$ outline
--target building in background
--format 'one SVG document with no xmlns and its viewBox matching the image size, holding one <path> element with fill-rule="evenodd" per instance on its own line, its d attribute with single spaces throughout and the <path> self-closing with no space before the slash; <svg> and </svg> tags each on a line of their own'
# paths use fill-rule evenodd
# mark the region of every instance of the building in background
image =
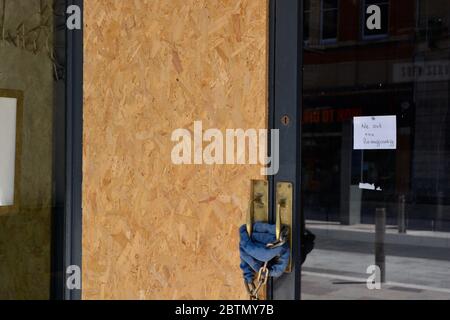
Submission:
<svg viewBox="0 0 450 320">
<path fill-rule="evenodd" d="M 449 32 L 450 4 L 446 1 L 336 1 L 305 1 L 305 30 L 303 140 L 304 144 L 303 172 L 304 176 L 305 210 L 308 218 L 315 220 L 338 221 L 346 224 L 365 223 L 373 222 L 373 208 L 382 201 L 388 207 L 390 222 L 394 223 L 397 218 L 397 203 L 399 198 L 406 197 L 409 227 L 430 230 L 441 229 L 450 230 L 448 207 L 440 208 L 448 203 L 450 173 L 449 162 L 450 143 L 448 138 L 450 134 L 449 99 Z M 396 151 L 354 151 L 352 143 L 352 119 L 356 116 L 370 116 L 396 115 L 398 124 L 398 147 Z M 366 7 L 375 3 L 382 9 L 381 30 L 368 30 L 365 24 L 367 18 Z M 384 192 L 377 193 L 359 190 L 360 182 L 377 184 Z"/>
<path fill-rule="evenodd" d="M 302 188 L 303 211 L 307 219 L 307 227 L 317 235 L 317 246 L 303 268 L 303 298 L 309 299 L 448 299 L 450 295 L 448 241 L 450 237 L 450 21 L 450 2 L 442 0 L 313 0 L 304 2 L 304 51 Z M 388 115 L 397 117 L 396 150 L 354 150 L 353 118 L 362 116 L 375 117 Z M 387 280 L 381 290 L 366 291 L 367 270 L 376 263 Z M 368 17 L 367 8 L 372 5 L 380 7 L 381 23 L 379 30 L 369 30 L 366 24 Z"/>
</svg>

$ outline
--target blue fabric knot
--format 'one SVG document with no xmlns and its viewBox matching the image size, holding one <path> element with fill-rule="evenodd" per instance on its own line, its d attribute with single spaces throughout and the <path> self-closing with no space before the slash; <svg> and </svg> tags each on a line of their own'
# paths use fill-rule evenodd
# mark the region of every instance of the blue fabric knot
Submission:
<svg viewBox="0 0 450 320">
<path fill-rule="evenodd" d="M 276 225 L 258 222 L 254 224 L 253 229 L 252 237 L 250 238 L 247 232 L 246 225 L 243 225 L 240 229 L 240 256 L 241 262 L 240 266 L 243 272 L 244 278 L 247 283 L 252 283 L 254 276 L 263 266 L 265 262 L 269 262 L 268 267 L 270 276 L 275 278 L 281 276 L 287 268 L 289 261 L 290 252 L 288 242 L 279 247 L 267 249 L 267 244 L 276 242 Z"/>
</svg>

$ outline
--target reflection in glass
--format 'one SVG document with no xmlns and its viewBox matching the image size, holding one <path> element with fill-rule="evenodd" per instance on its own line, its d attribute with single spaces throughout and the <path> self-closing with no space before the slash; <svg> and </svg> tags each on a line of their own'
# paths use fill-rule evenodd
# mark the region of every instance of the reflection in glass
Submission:
<svg viewBox="0 0 450 320">
<path fill-rule="evenodd" d="M 51 294 L 52 232 L 52 220 L 55 207 L 54 193 L 57 188 L 54 179 L 56 175 L 55 168 L 62 165 L 54 161 L 55 153 L 55 123 L 64 123 L 64 115 L 55 116 L 62 111 L 57 109 L 55 99 L 62 99 L 56 93 L 56 86 L 64 86 L 64 81 L 60 79 L 62 67 L 55 49 L 57 42 L 54 25 L 55 17 L 61 17 L 61 2 L 50 0 L 0 0 L 0 162 L 0 261 L 0 299 L 49 299 Z M 20 107 L 15 108 L 16 114 L 6 114 L 4 93 L 20 93 L 21 101 Z M 5 198 L 7 206 L 3 206 Z"/>
<path fill-rule="evenodd" d="M 337 36 L 338 30 L 338 0 L 323 0 L 322 8 L 321 25 L 322 34 L 321 35 L 321 40 L 326 41 L 335 40 Z"/>
<path fill-rule="evenodd" d="M 308 40 L 305 44 L 304 63 L 302 158 L 302 208 L 307 221 L 306 225 L 317 237 L 315 250 L 311 253 L 303 267 L 302 291 L 304 299 L 450 299 L 450 107 L 449 103 L 450 83 L 450 2 L 441 0 L 412 1 L 339 1 L 336 43 L 324 44 L 317 30 L 323 30 L 320 8 L 322 2 L 311 0 L 308 16 Z M 395 116 L 397 120 L 397 150 L 353 150 L 353 118 L 362 116 Z M 382 17 L 382 29 L 368 34 L 364 28 L 366 5 L 380 5 Z M 387 280 L 380 290 L 368 290 L 367 282 L 374 264 L 381 266 Z M 335 23 L 333 17 L 327 23 Z"/>
</svg>

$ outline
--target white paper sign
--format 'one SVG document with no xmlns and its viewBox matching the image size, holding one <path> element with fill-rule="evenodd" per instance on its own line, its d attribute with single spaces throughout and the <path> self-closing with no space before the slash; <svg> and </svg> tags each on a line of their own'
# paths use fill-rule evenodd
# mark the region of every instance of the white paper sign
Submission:
<svg viewBox="0 0 450 320">
<path fill-rule="evenodd" d="M 354 150 L 395 150 L 397 147 L 397 125 L 396 116 L 373 116 L 369 117 L 354 117 Z"/>
<path fill-rule="evenodd" d="M 14 204 L 14 190 L 15 168 L 16 132 L 16 123 L 17 99 L 0 97 L 0 206 L 10 206 Z"/>
</svg>

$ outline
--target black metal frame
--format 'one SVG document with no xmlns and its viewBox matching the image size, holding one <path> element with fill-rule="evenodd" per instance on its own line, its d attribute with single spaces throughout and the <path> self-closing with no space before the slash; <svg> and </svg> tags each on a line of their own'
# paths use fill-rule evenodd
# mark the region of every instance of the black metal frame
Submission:
<svg viewBox="0 0 450 320">
<path fill-rule="evenodd" d="M 82 258 L 81 252 L 82 248 L 82 141 L 83 119 L 83 30 L 68 30 L 66 26 L 67 17 L 65 13 L 68 6 L 77 4 L 83 12 L 83 0 L 55 0 L 55 7 L 62 11 L 56 12 L 55 19 L 55 53 L 62 68 L 62 77 L 56 83 L 57 96 L 55 98 L 55 123 L 54 128 L 55 144 L 54 161 L 55 165 L 54 170 L 55 199 L 52 226 L 52 268 L 51 299 L 60 300 L 76 300 L 81 299 L 81 290 L 69 290 L 66 285 L 67 276 L 66 271 L 69 266 L 75 265 L 81 268 Z"/>
<path fill-rule="evenodd" d="M 268 287 L 268 298 L 275 300 L 299 300 L 301 296 L 301 263 L 300 244 L 303 227 L 300 200 L 301 176 L 301 153 L 302 84 L 303 38 L 303 0 L 270 0 L 269 44 L 269 129 L 279 129 L 280 137 L 280 166 L 278 174 L 270 178 L 271 222 L 275 221 L 275 186 L 277 182 L 291 182 L 294 187 L 293 212 L 294 212 L 292 234 L 293 244 L 293 271 L 276 280 L 272 280 Z M 287 126 L 282 120 L 286 115 L 289 119 Z"/>
<path fill-rule="evenodd" d="M 282 299 L 297 300 L 301 298 L 301 264 L 300 243 L 303 226 L 300 208 L 301 165 L 301 127 L 302 103 L 301 98 L 302 82 L 303 26 L 302 22 L 303 0 L 269 0 L 269 27 L 269 128 L 280 130 L 280 170 L 276 176 L 270 177 L 271 213 L 271 220 L 274 221 L 275 204 L 274 185 L 281 181 L 291 182 L 294 186 L 293 251 L 293 269 L 291 273 L 269 283 L 268 290 L 268 298 L 278 300 Z M 69 290 L 66 286 L 66 268 L 71 265 L 82 267 L 82 141 L 83 119 L 83 30 L 67 30 L 64 22 L 65 38 L 65 99 L 64 153 L 56 152 L 55 159 L 64 159 L 64 199 L 59 207 L 57 202 L 53 223 L 52 299 L 76 300 L 81 299 L 81 290 Z M 83 0 L 63 0 L 66 6 L 77 5 L 83 10 Z M 280 120 L 287 115 L 291 121 L 285 126 Z"/>
</svg>

